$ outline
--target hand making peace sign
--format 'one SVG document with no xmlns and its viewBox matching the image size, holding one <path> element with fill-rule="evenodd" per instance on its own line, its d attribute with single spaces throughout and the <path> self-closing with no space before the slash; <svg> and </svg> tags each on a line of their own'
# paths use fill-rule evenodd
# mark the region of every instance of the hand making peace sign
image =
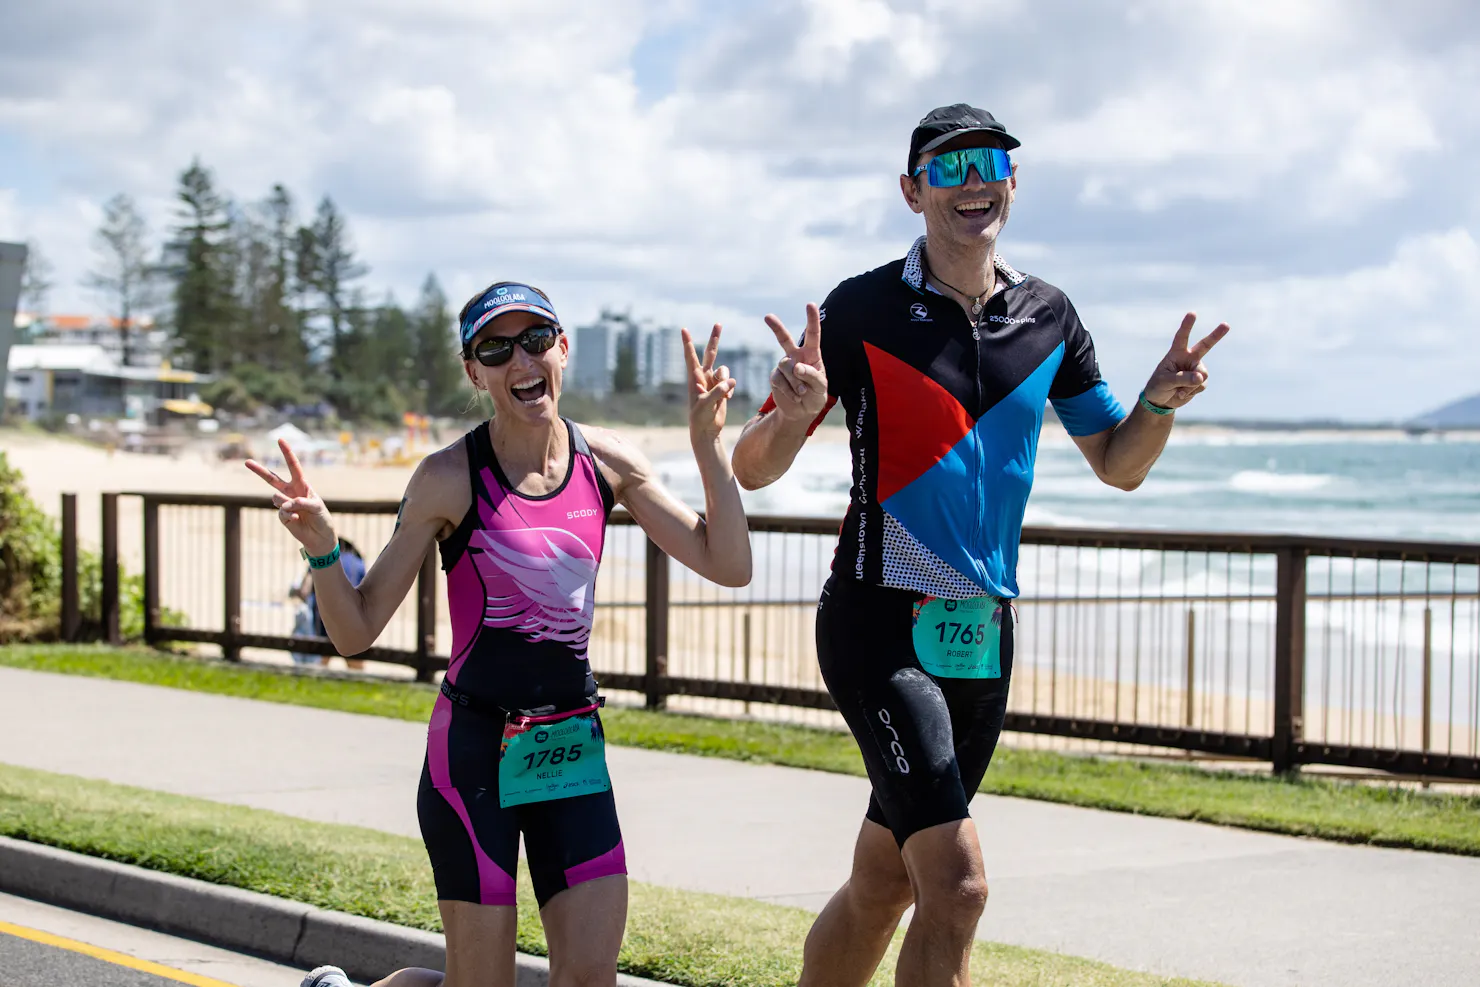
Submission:
<svg viewBox="0 0 1480 987">
<path fill-rule="evenodd" d="M 279 520 L 312 556 L 323 556 L 329 554 L 338 542 L 326 506 L 305 478 L 301 464 L 285 440 L 279 439 L 279 446 L 291 476 L 286 481 L 255 460 L 247 460 L 245 466 L 275 489 L 271 502 L 278 508 Z"/>
<path fill-rule="evenodd" d="M 771 395 L 781 416 L 786 419 L 811 421 L 821 414 L 826 404 L 828 387 L 821 351 L 822 319 L 817 305 L 809 302 L 806 307 L 807 321 L 802 345 L 798 346 L 782 322 L 775 315 L 766 315 L 765 320 L 783 349 L 784 356 L 771 376 Z"/>
<path fill-rule="evenodd" d="M 730 375 L 727 366 L 714 368 L 722 326 L 715 324 L 706 347 L 702 364 L 695 350 L 691 334 L 686 328 L 681 330 L 682 342 L 690 378 L 689 397 L 689 419 L 691 440 L 712 440 L 720 434 L 726 419 L 727 400 L 734 394 L 737 383 Z"/>
<path fill-rule="evenodd" d="M 1171 348 L 1159 363 L 1145 387 L 1145 398 L 1153 404 L 1167 408 L 1181 408 L 1205 388 L 1209 375 L 1202 361 L 1209 351 L 1230 331 L 1230 326 L 1223 322 L 1194 346 L 1189 347 L 1190 333 L 1196 319 L 1195 313 L 1188 312 L 1174 337 Z"/>
</svg>

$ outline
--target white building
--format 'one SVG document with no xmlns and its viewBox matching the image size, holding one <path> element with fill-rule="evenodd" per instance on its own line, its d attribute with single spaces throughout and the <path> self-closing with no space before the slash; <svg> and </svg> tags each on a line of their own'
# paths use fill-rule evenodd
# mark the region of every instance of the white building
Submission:
<svg viewBox="0 0 1480 987">
<path fill-rule="evenodd" d="M 619 351 L 632 354 L 636 384 L 638 391 L 653 393 L 671 386 L 682 387 L 688 376 L 683 352 L 680 330 L 672 327 L 657 327 L 633 319 L 629 314 L 603 310 L 597 321 L 591 325 L 576 327 L 573 332 L 570 370 L 567 377 L 568 384 L 573 390 L 603 398 L 612 391 Z"/>
<path fill-rule="evenodd" d="M 165 362 L 154 367 L 122 366 L 101 346 L 54 344 L 44 345 L 24 344 L 11 347 L 4 396 L 6 406 L 32 419 L 55 415 L 77 414 L 84 417 L 158 419 L 166 413 L 189 414 L 209 413 L 210 409 L 200 403 L 197 389 L 211 378 L 190 372 L 174 370 Z"/>
<path fill-rule="evenodd" d="M 573 332 L 569 385 L 573 390 L 603 398 L 612 390 L 612 377 L 615 361 L 616 333 L 611 322 L 604 318 L 593 325 L 576 327 Z"/>
<path fill-rule="evenodd" d="M 731 376 L 737 380 L 737 395 L 742 396 L 758 407 L 770 393 L 770 377 L 780 358 L 779 350 L 766 349 L 752 349 L 744 346 L 731 349 L 722 349 L 718 361 L 728 366 Z"/>
<path fill-rule="evenodd" d="M 32 316 L 20 313 L 16 320 L 19 342 L 40 345 L 92 346 L 101 347 L 116 364 L 124 365 L 124 334 L 120 332 L 118 319 L 86 315 L 66 315 Z M 168 337 L 165 331 L 156 327 L 152 318 L 145 316 L 132 320 L 127 334 L 128 354 L 127 366 L 157 367 L 168 355 Z"/>
<path fill-rule="evenodd" d="M 657 392 L 666 385 L 683 386 L 687 379 L 687 370 L 680 330 L 671 326 L 652 329 L 642 329 L 638 351 L 638 377 L 640 389 L 650 392 Z"/>
</svg>

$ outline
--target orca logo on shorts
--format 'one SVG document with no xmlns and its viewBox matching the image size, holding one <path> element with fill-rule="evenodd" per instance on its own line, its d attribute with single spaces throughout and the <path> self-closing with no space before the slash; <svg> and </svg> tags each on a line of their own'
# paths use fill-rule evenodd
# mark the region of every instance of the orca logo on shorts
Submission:
<svg viewBox="0 0 1480 987">
<path fill-rule="evenodd" d="M 895 757 L 895 765 L 901 774 L 910 774 L 910 766 L 905 756 L 905 752 L 899 741 L 899 736 L 897 732 L 892 726 L 892 719 L 887 709 L 880 708 L 877 716 L 889 731 L 892 737 L 890 745 L 890 751 Z"/>
</svg>

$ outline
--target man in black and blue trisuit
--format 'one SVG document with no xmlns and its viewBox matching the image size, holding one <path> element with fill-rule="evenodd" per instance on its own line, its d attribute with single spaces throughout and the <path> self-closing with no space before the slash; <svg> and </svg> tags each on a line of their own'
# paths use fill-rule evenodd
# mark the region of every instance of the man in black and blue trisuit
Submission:
<svg viewBox="0 0 1480 987">
<path fill-rule="evenodd" d="M 860 987 L 870 979 L 905 909 L 916 906 L 897 966 L 896 985 L 967 984 L 970 947 L 988 894 L 979 842 L 967 807 L 988 766 L 1004 722 L 1011 671 L 1017 554 L 1044 410 L 1048 402 L 1101 481 L 1128 491 L 1140 485 L 1165 445 L 1176 412 L 1208 385 L 1202 358 L 1228 331 L 1226 324 L 1190 346 L 1194 315 L 1188 314 L 1128 415 L 1101 379 L 1091 338 L 1062 290 L 1010 266 L 995 250 L 1016 192 L 1015 139 L 988 112 L 958 103 L 928 113 L 913 133 L 900 191 L 926 226 L 905 257 L 837 285 L 821 307 L 807 305 L 807 328 L 798 342 L 773 315 L 766 319 L 786 353 L 771 378 L 771 396 L 736 444 L 732 465 L 741 485 L 754 490 L 780 478 L 833 404 L 841 402 L 850 438 L 854 482 L 831 573 L 819 603 L 816 637 L 820 668 L 827 688 L 859 744 L 873 789 L 848 880 L 820 915 L 807 939 L 801 987 Z"/>
</svg>

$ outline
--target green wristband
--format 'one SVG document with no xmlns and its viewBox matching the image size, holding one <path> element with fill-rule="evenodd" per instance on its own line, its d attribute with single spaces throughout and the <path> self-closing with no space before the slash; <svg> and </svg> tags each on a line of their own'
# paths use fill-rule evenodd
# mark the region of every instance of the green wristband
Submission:
<svg viewBox="0 0 1480 987">
<path fill-rule="evenodd" d="M 1140 393 L 1139 400 L 1140 406 L 1151 413 L 1160 416 L 1164 416 L 1174 414 L 1175 408 L 1160 406 L 1150 402 L 1144 390 Z"/>
<path fill-rule="evenodd" d="M 308 554 L 305 548 L 300 547 L 300 554 L 308 563 L 311 569 L 324 569 L 330 567 L 340 559 L 341 553 L 341 546 L 337 543 L 331 552 L 323 556 L 312 556 Z"/>
</svg>

